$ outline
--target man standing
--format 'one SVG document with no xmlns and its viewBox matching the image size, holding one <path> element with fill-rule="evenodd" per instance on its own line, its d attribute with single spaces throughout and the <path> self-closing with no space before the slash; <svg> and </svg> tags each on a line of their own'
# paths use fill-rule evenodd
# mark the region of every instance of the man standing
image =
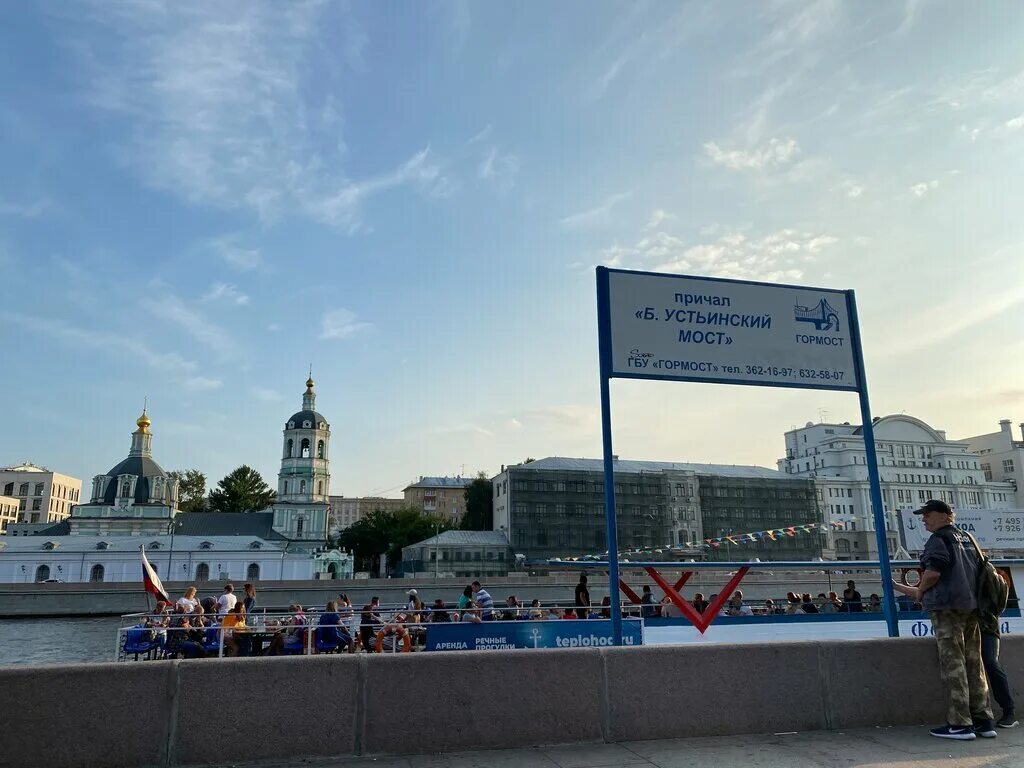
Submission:
<svg viewBox="0 0 1024 768">
<path fill-rule="evenodd" d="M 589 591 L 587 587 L 587 578 L 586 574 L 581 574 L 579 581 L 575 589 L 574 603 L 577 609 L 576 612 L 579 618 L 585 619 L 589 617 L 591 602 Z"/>
<path fill-rule="evenodd" d="M 644 619 L 654 618 L 657 614 L 657 610 L 653 593 L 650 585 L 644 585 L 641 601 L 641 614 Z"/>
<path fill-rule="evenodd" d="M 1008 590 L 1003 573 L 998 573 L 1004 588 L 998 596 L 979 594 L 979 620 L 981 636 L 982 659 L 986 675 L 993 697 L 1002 709 L 1002 716 L 997 722 L 998 727 L 1013 728 L 1019 724 L 1015 714 L 1015 707 L 1006 673 L 999 662 L 1000 636 L 1000 615 L 1005 606 L 1005 600 Z"/>
<path fill-rule="evenodd" d="M 479 581 L 473 581 L 471 585 L 473 594 L 473 599 L 476 604 L 481 610 L 481 616 L 484 621 L 488 621 L 493 619 L 493 599 L 485 589 L 483 589 Z"/>
<path fill-rule="evenodd" d="M 852 579 L 847 582 L 847 588 L 843 593 L 843 610 L 846 612 L 863 612 L 863 607 L 861 594 L 856 589 L 856 585 Z"/>
<path fill-rule="evenodd" d="M 921 555 L 922 574 L 917 588 L 894 582 L 894 589 L 921 602 L 929 613 L 937 645 L 941 679 L 947 698 L 947 725 L 930 730 L 932 735 L 946 739 L 972 740 L 979 736 L 993 739 L 996 735 L 988 702 L 989 691 L 982 665 L 977 593 L 977 577 L 980 564 L 974 545 L 969 536 L 953 527 L 954 515 L 948 504 L 940 500 L 930 500 L 913 514 L 921 515 L 925 529 L 931 534 Z"/>
<path fill-rule="evenodd" d="M 224 617 L 234 609 L 237 599 L 233 592 L 233 585 L 229 583 L 225 585 L 223 594 L 217 599 L 218 611 L 217 609 L 218 616 Z"/>
</svg>

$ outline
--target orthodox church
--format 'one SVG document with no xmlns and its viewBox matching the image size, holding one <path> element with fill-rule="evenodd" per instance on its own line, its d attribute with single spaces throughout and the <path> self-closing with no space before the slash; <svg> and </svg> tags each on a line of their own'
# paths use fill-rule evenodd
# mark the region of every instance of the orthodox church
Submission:
<svg viewBox="0 0 1024 768">
<path fill-rule="evenodd" d="M 315 410 L 314 380 L 308 378 L 301 409 L 286 420 L 276 503 L 268 510 L 245 513 L 179 512 L 179 480 L 165 472 L 152 456 L 152 422 L 146 408 L 137 420 L 128 456 L 104 474 L 93 477 L 90 501 L 74 507 L 69 519 L 26 536 L 0 538 L 0 583 L 59 581 L 89 582 L 136 581 L 139 577 L 140 547 L 145 547 L 148 559 L 164 580 L 189 582 L 337 578 L 351 578 L 353 563 L 350 555 L 326 548 L 330 484 L 329 459 L 330 427 L 325 417 Z"/>
</svg>

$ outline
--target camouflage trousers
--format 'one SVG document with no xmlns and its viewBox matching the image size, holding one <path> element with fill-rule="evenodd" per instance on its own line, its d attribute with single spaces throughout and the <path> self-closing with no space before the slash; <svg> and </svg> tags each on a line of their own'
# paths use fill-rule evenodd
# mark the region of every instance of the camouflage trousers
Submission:
<svg viewBox="0 0 1024 768">
<path fill-rule="evenodd" d="M 989 703 L 989 691 L 981 656 L 981 639 L 977 610 L 946 609 L 942 610 L 932 610 L 929 614 L 937 642 L 940 674 L 947 701 L 947 724 L 957 726 L 971 726 L 973 721 L 991 719 L 993 715 Z"/>
</svg>

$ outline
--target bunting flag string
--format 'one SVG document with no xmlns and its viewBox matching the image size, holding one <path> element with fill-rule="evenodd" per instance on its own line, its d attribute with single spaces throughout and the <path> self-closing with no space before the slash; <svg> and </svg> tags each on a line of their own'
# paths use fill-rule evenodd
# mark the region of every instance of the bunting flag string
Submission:
<svg viewBox="0 0 1024 768">
<path fill-rule="evenodd" d="M 627 549 L 619 552 L 619 558 L 622 559 L 627 556 L 649 553 L 660 554 L 698 549 L 709 550 L 719 550 L 723 544 L 738 545 L 767 541 L 777 542 L 781 536 L 796 537 L 798 533 L 812 533 L 829 529 L 837 530 L 846 528 L 842 522 L 831 522 L 829 523 L 812 523 L 788 526 L 744 533 L 732 533 L 718 537 L 709 538 L 678 545 L 665 545 L 658 547 L 648 547 Z M 560 558 L 568 561 L 596 560 L 608 557 L 609 551 L 598 554 L 580 557 Z"/>
</svg>

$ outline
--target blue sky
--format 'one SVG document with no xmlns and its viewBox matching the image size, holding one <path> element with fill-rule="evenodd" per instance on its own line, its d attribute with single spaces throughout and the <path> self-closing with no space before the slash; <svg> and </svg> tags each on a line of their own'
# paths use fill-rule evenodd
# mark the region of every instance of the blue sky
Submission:
<svg viewBox="0 0 1024 768">
<path fill-rule="evenodd" d="M 857 289 L 874 413 L 908 412 L 958 436 L 995 431 L 998 418 L 1024 419 L 1024 216 L 1024 47 L 1024 19 L 1015 5 L 926 2 L 606 3 L 188 3 L 135 0 L 126 3 L 8 3 L 0 13 L 0 137 L 0 324 L 3 340 L 1 463 L 29 460 L 87 479 L 123 457 L 144 396 L 149 397 L 157 459 L 167 468 L 198 467 L 214 482 L 243 461 L 275 477 L 284 420 L 298 408 L 309 363 L 317 380 L 318 406 L 332 423 L 333 493 L 393 495 L 418 475 L 489 472 L 532 455 L 600 456 L 593 268 L 598 264 Z M 613 386 L 616 453 L 632 458 L 774 465 L 786 429 L 813 419 L 858 420 L 855 396 L 741 387 L 616 381 Z"/>
</svg>

